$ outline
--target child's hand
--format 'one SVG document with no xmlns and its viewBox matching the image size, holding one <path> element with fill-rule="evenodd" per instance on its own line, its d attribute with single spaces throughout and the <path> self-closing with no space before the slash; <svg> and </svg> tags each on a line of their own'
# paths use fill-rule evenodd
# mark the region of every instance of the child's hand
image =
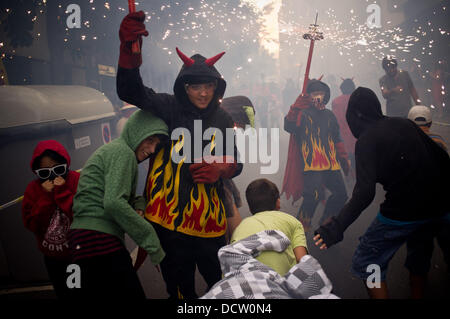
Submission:
<svg viewBox="0 0 450 319">
<path fill-rule="evenodd" d="M 137 212 L 139 216 L 144 217 L 144 211 L 139 209 L 137 209 L 136 212 Z"/>
<path fill-rule="evenodd" d="M 65 184 L 65 179 L 60 176 L 58 176 L 54 179 L 53 184 L 55 186 L 61 186 Z"/>
<path fill-rule="evenodd" d="M 52 192 L 54 188 L 54 185 L 52 181 L 48 180 L 45 181 L 45 182 L 41 184 L 45 191 L 48 192 Z"/>
</svg>

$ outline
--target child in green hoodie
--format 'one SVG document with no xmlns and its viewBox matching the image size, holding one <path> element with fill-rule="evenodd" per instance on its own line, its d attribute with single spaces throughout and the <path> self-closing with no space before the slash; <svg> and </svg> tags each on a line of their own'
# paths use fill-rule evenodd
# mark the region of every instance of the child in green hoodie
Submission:
<svg viewBox="0 0 450 319">
<path fill-rule="evenodd" d="M 145 210 L 146 203 L 143 197 L 135 197 L 138 172 L 138 163 L 143 161 L 156 151 L 161 142 L 168 137 L 167 125 L 149 112 L 137 111 L 128 120 L 119 138 L 99 148 L 87 161 L 82 171 L 73 205 L 73 221 L 69 235 L 69 243 L 72 253 L 72 260 L 80 267 L 81 287 L 77 289 L 79 297 L 109 298 L 107 297 L 145 298 L 145 294 L 134 269 L 128 252 L 124 244 L 124 234 L 126 233 L 141 247 L 147 252 L 153 264 L 159 264 L 165 255 L 153 227 L 138 213 Z"/>
</svg>

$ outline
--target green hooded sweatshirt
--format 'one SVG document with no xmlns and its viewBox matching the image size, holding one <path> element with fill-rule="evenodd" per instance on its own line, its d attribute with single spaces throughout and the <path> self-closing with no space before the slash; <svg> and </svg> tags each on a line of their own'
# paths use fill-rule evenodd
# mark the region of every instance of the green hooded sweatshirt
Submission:
<svg viewBox="0 0 450 319">
<path fill-rule="evenodd" d="M 84 229 L 93 230 L 113 235 L 124 241 L 124 233 L 128 234 L 138 245 L 147 251 L 153 264 L 159 264 L 165 255 L 155 231 L 151 224 L 142 217 L 138 215 L 135 209 L 145 210 L 145 202 L 136 201 L 135 195 L 138 175 L 138 164 L 135 151 L 143 140 L 152 135 L 159 134 L 168 136 L 168 127 L 164 122 L 147 111 L 138 110 L 128 120 L 120 137 L 96 150 L 86 163 L 81 173 L 76 194 L 73 203 L 73 218 L 72 229 Z"/>
</svg>

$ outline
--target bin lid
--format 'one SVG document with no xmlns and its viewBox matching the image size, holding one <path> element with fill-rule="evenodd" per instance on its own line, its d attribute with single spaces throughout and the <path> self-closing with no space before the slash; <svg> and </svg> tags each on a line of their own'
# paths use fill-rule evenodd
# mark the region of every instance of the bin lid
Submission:
<svg viewBox="0 0 450 319">
<path fill-rule="evenodd" d="M 8 128 L 38 123 L 50 122 L 60 120 L 65 120 L 71 124 L 77 124 L 110 117 L 115 116 L 114 108 L 109 100 L 104 94 L 99 91 L 89 87 L 73 85 L 29 85 L 25 86 L 11 85 L 0 86 L 0 128 Z"/>
</svg>

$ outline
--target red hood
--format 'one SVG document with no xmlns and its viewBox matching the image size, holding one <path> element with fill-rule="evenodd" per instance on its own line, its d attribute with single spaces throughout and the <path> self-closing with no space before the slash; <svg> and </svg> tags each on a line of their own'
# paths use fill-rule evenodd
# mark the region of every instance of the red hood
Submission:
<svg viewBox="0 0 450 319">
<path fill-rule="evenodd" d="M 36 158 L 40 156 L 46 150 L 51 150 L 57 152 L 57 153 L 65 158 L 67 162 L 68 167 L 70 167 L 70 157 L 67 151 L 62 144 L 54 140 L 46 140 L 38 143 L 38 144 L 34 150 L 32 158 L 30 164 L 31 169 L 33 170 L 33 164 Z"/>
</svg>

